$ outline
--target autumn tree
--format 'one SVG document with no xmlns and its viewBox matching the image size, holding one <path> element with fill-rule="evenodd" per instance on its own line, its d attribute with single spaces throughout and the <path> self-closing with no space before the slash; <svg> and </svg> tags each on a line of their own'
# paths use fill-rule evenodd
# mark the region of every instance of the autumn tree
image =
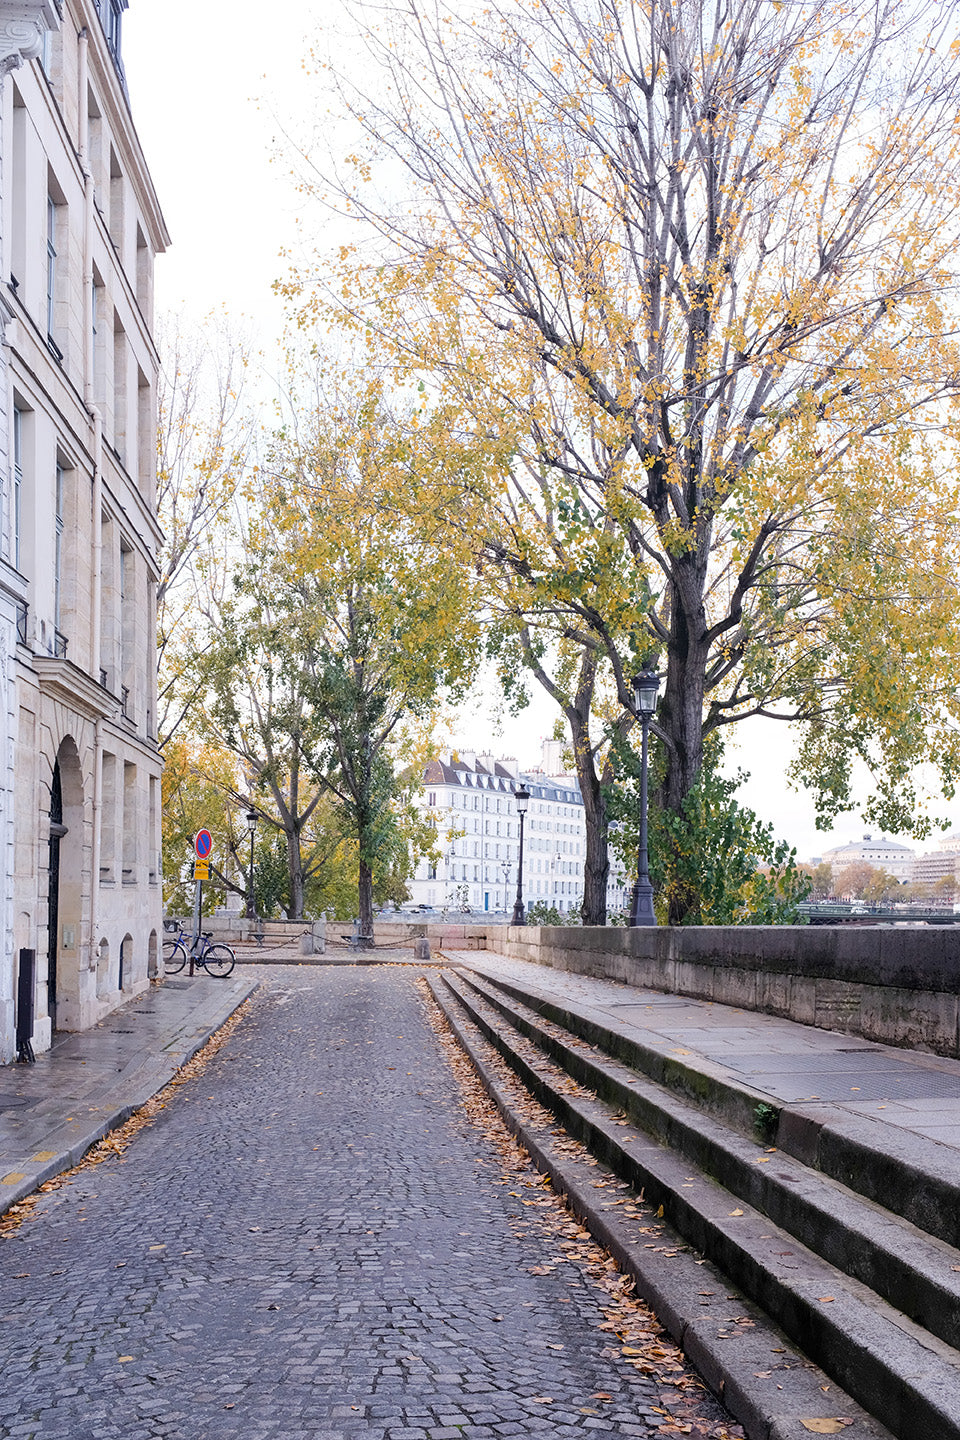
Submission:
<svg viewBox="0 0 960 1440">
<path fill-rule="evenodd" d="M 471 587 L 456 557 L 447 553 L 444 527 L 436 519 L 407 513 L 406 494 L 416 483 L 417 450 L 406 443 L 405 428 L 391 414 L 378 376 L 345 376 L 330 365 L 301 377 L 288 426 L 274 438 L 267 471 L 269 528 L 277 560 L 260 564 L 258 585 L 268 576 L 285 632 L 297 635 L 297 674 L 311 721 L 310 733 L 298 732 L 297 746 L 304 765 L 320 790 L 336 798 L 343 827 L 357 845 L 359 933 L 372 944 L 375 868 L 405 863 L 409 850 L 398 803 L 407 781 L 398 765 L 416 722 L 427 720 L 441 693 L 461 693 L 472 678 L 478 640 Z"/>
<path fill-rule="evenodd" d="M 500 2 L 482 9 L 404 4 L 357 26 L 368 55 L 362 86 L 326 66 L 339 114 L 352 117 L 358 142 L 340 167 L 316 155 L 304 181 L 379 239 L 342 248 L 334 302 L 407 377 L 421 377 L 448 426 L 489 447 L 491 465 L 443 502 L 484 563 L 513 571 L 575 640 L 604 653 L 622 711 L 630 715 L 629 666 L 638 658 L 661 669 L 665 687 L 655 729 L 664 754 L 661 805 L 678 817 L 702 770 L 704 737 L 750 714 L 804 722 L 797 776 L 811 787 L 823 822 L 852 805 L 851 761 L 866 760 L 875 781 L 863 815 L 885 829 L 925 833 L 913 772 L 920 758 L 937 767 L 948 795 L 960 766 L 957 690 L 957 433 L 960 360 L 951 305 L 957 277 L 957 214 L 951 198 L 960 178 L 960 62 L 951 7 L 932 1 L 806 5 L 752 0 L 733 8 L 717 0 L 566 0 L 533 8 Z M 302 315 L 332 304 L 308 259 L 285 287 Z"/>
<path fill-rule="evenodd" d="M 244 392 L 251 349 L 221 315 L 213 314 L 195 329 L 176 316 L 162 318 L 157 328 L 161 362 L 158 390 L 158 514 L 164 534 L 156 596 L 159 685 L 158 735 L 162 749 L 178 731 L 198 694 L 199 680 L 192 663 L 222 590 L 237 529 L 238 495 L 249 472 L 254 431 Z"/>
<path fill-rule="evenodd" d="M 298 919 L 303 916 L 305 890 L 316 869 L 310 827 L 321 800 L 322 788 L 304 764 L 304 754 L 320 741 L 308 692 L 311 680 L 309 649 L 302 642 L 299 627 L 292 619 L 286 589 L 273 583 L 263 554 L 247 554 L 235 566 L 228 595 L 217 605 L 215 622 L 207 631 L 196 662 L 197 686 L 192 725 L 199 733 L 232 755 L 242 777 L 244 808 L 252 804 L 270 827 L 281 834 L 286 853 L 287 873 L 286 907 L 289 918 Z"/>
</svg>

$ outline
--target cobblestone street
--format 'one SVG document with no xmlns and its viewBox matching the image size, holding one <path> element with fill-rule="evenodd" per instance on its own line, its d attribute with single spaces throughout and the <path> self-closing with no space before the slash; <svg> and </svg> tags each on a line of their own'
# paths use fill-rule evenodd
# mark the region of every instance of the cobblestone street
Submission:
<svg viewBox="0 0 960 1440">
<path fill-rule="evenodd" d="M 18 1230 L 0 1242 L 2 1292 L 0 1434 L 6 1440 L 181 1440 L 331 1440 L 355 1436 L 395 1440 L 598 1434 L 642 1436 L 670 1433 L 661 1380 L 633 1369 L 604 1320 L 606 1295 L 536 1206 L 543 1187 L 535 1173 L 506 1168 L 502 1152 L 467 1113 L 412 968 L 283 968 L 274 970 L 236 1033 L 135 1139 L 124 1155 L 80 1171 L 67 1184 L 46 1194 Z M 694 1412 L 714 1427 L 723 1417 L 712 1396 L 697 1394 Z"/>
</svg>

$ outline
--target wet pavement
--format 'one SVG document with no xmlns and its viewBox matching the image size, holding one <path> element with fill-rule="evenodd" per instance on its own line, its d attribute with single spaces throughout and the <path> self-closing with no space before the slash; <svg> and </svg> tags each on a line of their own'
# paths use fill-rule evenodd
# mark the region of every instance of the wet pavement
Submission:
<svg viewBox="0 0 960 1440">
<path fill-rule="evenodd" d="M 180 1085 L 123 1154 L 84 1169 L 40 1197 L 23 1223 L 0 1243 L 2 1386 L 0 1433 L 4 1440 L 193 1440 L 240 1435 L 246 1440 L 444 1440 L 537 1435 L 657 1435 L 667 1423 L 662 1380 L 631 1365 L 609 1321 L 609 1293 L 596 1283 L 596 1251 L 530 1168 L 508 1164 L 494 1135 L 468 1117 L 413 966 L 293 966 L 244 971 L 244 984 L 263 983 L 241 1025 L 194 1079 Z M 706 1434 L 724 1419 L 713 1398 L 696 1392 Z"/>
</svg>

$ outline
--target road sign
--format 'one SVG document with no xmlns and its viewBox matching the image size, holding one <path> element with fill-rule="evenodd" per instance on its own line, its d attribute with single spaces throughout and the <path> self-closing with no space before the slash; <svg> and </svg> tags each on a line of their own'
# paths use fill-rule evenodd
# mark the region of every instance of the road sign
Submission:
<svg viewBox="0 0 960 1440">
<path fill-rule="evenodd" d="M 194 862 L 194 880 L 209 880 L 210 877 L 209 864 L 208 860 L 198 860 Z"/>
<path fill-rule="evenodd" d="M 212 848 L 212 836 L 208 830 L 204 829 L 199 831 L 195 839 L 195 850 L 197 857 L 203 860 L 207 859 L 210 855 Z"/>
</svg>

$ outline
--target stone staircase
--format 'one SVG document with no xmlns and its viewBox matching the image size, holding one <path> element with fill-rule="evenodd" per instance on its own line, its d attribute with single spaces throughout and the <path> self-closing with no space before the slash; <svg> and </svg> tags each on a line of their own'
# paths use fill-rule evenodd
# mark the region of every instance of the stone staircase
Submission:
<svg viewBox="0 0 960 1440">
<path fill-rule="evenodd" d="M 820 1132 L 735 1079 L 720 1078 L 695 1057 L 671 1057 L 542 988 L 461 966 L 430 978 L 433 993 L 509 1124 L 578 1213 L 636 1281 L 638 1289 L 753 1440 L 797 1440 L 812 1433 L 842 1433 L 854 1440 L 960 1440 L 960 1176 L 946 1147 L 915 1137 L 901 1151 L 878 1147 L 865 1127 Z"/>
</svg>

